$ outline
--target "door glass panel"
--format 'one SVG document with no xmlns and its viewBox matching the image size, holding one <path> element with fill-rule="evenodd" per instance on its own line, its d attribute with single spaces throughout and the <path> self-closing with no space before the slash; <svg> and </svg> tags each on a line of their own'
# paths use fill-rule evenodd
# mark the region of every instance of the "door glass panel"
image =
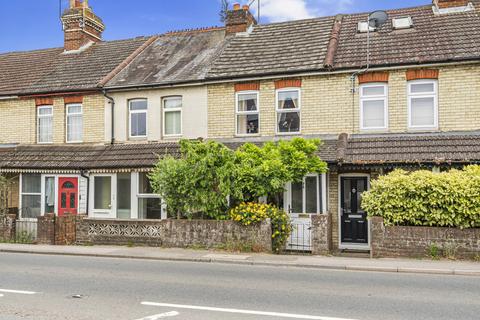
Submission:
<svg viewBox="0 0 480 320">
<path fill-rule="evenodd" d="M 346 211 L 350 212 L 351 210 L 351 180 L 347 179 L 344 179 L 343 182 L 343 209 Z"/>
<path fill-rule="evenodd" d="M 317 177 L 309 176 L 305 178 L 305 183 L 306 205 L 306 213 L 314 214 L 318 213 L 317 203 L 318 203 L 317 181 Z"/>
<path fill-rule="evenodd" d="M 94 209 L 100 209 L 107 210 L 111 209 L 111 177 L 94 177 Z"/>
<path fill-rule="evenodd" d="M 291 198 L 292 208 L 291 206 L 292 213 L 303 213 L 303 185 L 302 181 L 297 183 L 292 183 L 291 186 Z"/>
<path fill-rule="evenodd" d="M 67 197 L 66 193 L 61 193 L 61 208 L 64 208 L 62 209 L 66 208 Z"/>
<path fill-rule="evenodd" d="M 130 219 L 131 215 L 131 173 L 124 173 L 122 174 L 118 174 L 117 177 L 117 217 L 121 219 Z"/>
<path fill-rule="evenodd" d="M 358 211 L 362 211 L 361 208 L 361 204 L 363 192 L 366 191 L 366 184 L 364 179 L 360 179 L 358 180 L 357 181 L 357 209 Z"/>
<path fill-rule="evenodd" d="M 75 199 L 76 197 L 76 193 L 70 193 L 70 208 L 72 209 L 76 208 L 75 201 L 76 203 Z"/>
<path fill-rule="evenodd" d="M 54 213 L 55 197 L 55 178 L 53 177 L 46 177 L 45 180 L 45 196 L 44 194 L 45 200 L 45 213 Z"/>
</svg>

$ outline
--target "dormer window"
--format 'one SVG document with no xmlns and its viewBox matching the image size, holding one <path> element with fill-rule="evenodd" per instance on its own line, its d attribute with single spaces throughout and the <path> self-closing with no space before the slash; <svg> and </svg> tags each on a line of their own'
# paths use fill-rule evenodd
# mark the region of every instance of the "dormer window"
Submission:
<svg viewBox="0 0 480 320">
<path fill-rule="evenodd" d="M 413 27 L 413 21 L 411 17 L 409 16 L 407 17 L 403 17 L 393 18 L 392 21 L 393 28 L 397 30 L 404 29 L 408 29 Z"/>
</svg>

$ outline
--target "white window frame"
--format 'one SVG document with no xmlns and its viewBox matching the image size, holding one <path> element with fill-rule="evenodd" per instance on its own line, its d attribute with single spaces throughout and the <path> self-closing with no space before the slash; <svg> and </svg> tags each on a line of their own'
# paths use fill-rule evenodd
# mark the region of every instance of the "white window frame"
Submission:
<svg viewBox="0 0 480 320">
<path fill-rule="evenodd" d="M 128 130 L 129 132 L 129 138 L 132 139 L 138 139 L 147 138 L 148 134 L 148 99 L 146 98 L 137 98 L 133 99 L 129 99 L 128 102 L 128 114 L 129 120 L 128 118 L 129 126 Z M 139 114 L 141 113 L 145 113 L 145 135 L 132 135 L 132 114 Z M 147 103 L 147 108 L 144 110 L 131 110 L 131 103 L 137 101 L 146 101 Z"/>
<path fill-rule="evenodd" d="M 259 135 L 260 133 L 260 98 L 259 91 L 253 90 L 247 91 L 249 90 L 245 91 L 240 91 L 235 93 L 235 132 L 236 136 L 252 136 Z M 256 133 L 239 133 L 238 130 L 238 117 L 243 115 L 257 115 L 258 117 L 258 132 Z M 244 95 L 251 95 L 253 94 L 257 95 L 256 96 L 256 104 L 257 110 L 255 111 L 239 111 L 239 96 Z"/>
<path fill-rule="evenodd" d="M 434 130 L 438 129 L 438 80 L 412 80 L 407 83 L 407 89 L 408 111 L 408 128 L 412 130 Z M 431 98 L 434 97 L 434 124 L 431 126 L 416 126 L 412 125 L 412 104 L 411 102 L 413 98 Z M 411 93 L 411 86 L 416 84 L 433 84 L 434 90 L 432 93 Z"/>
<path fill-rule="evenodd" d="M 79 103 L 72 103 L 70 104 L 66 104 L 65 109 L 66 107 L 66 112 L 65 131 L 65 138 L 67 143 L 82 143 L 83 141 L 83 129 L 84 125 L 83 120 L 83 104 Z M 82 118 L 82 139 L 80 140 L 71 140 L 71 142 L 68 138 L 68 132 L 69 128 L 68 123 L 68 118 L 71 116 L 79 116 L 79 114 Z M 69 107 L 78 107 L 82 108 L 80 112 L 72 113 L 69 112 Z"/>
<path fill-rule="evenodd" d="M 291 212 L 291 208 L 292 200 L 291 196 L 292 186 L 292 182 L 287 183 L 284 194 L 284 207 L 289 215 L 303 215 L 308 214 L 313 215 L 324 214 L 328 214 L 327 191 L 327 174 L 323 173 L 324 174 L 307 174 L 302 180 L 302 212 Z M 315 177 L 316 179 L 317 208 L 317 212 L 314 213 L 310 212 L 306 212 L 306 189 L 305 191 L 307 177 Z"/>
<path fill-rule="evenodd" d="M 388 125 L 389 121 L 388 116 L 388 98 L 389 100 L 388 83 L 369 83 L 360 85 L 360 129 L 365 131 L 374 130 L 384 130 L 388 129 Z M 369 101 L 377 101 L 382 99 L 384 102 L 384 125 L 380 127 L 364 127 L 364 102 Z M 384 87 L 384 95 L 370 95 L 364 96 L 363 91 L 364 88 L 369 88 L 372 87 Z"/>
<path fill-rule="evenodd" d="M 53 122 L 54 118 L 53 119 L 54 115 L 53 105 L 43 105 L 37 107 L 37 143 L 40 144 L 53 144 L 53 138 L 54 132 L 53 128 L 54 124 Z M 52 127 L 51 129 L 52 133 L 52 140 L 50 141 L 44 142 L 40 142 L 40 119 L 42 118 L 50 118 L 52 119 L 51 123 Z M 51 114 L 47 115 L 41 115 L 39 111 L 43 109 L 49 109 L 51 110 Z"/>
<path fill-rule="evenodd" d="M 135 194 L 136 201 L 134 202 L 136 206 L 136 217 L 138 220 L 139 214 L 138 210 L 139 206 L 139 200 L 142 199 L 161 199 L 161 196 L 157 194 L 140 193 L 139 191 L 140 183 L 140 174 L 144 174 L 146 172 L 135 172 L 136 178 L 131 180 L 136 182 L 134 183 L 135 187 L 133 194 Z M 161 220 L 167 219 L 167 215 L 166 206 L 162 199 L 161 210 Z"/>
<path fill-rule="evenodd" d="M 20 174 L 19 181 L 19 209 L 20 207 L 19 216 L 20 220 L 27 221 L 35 221 L 38 219 L 36 218 L 24 218 L 23 215 L 23 197 L 24 195 L 29 196 L 40 196 L 40 216 L 44 216 L 44 211 L 42 207 L 43 205 L 43 201 L 44 188 L 42 184 L 44 183 L 44 180 L 41 174 L 32 173 L 32 175 L 38 175 L 40 176 L 40 180 L 41 186 L 40 193 L 31 193 L 23 192 L 23 175 L 25 174 Z"/>
<path fill-rule="evenodd" d="M 162 100 L 162 129 L 162 133 L 164 137 L 178 137 L 183 135 L 183 97 L 181 96 L 170 96 L 166 97 L 163 97 Z M 166 134 L 166 114 L 171 112 L 180 112 L 180 133 L 176 134 Z M 170 108 L 166 109 L 165 106 L 165 102 L 169 100 L 173 100 L 174 99 L 180 99 L 181 101 L 181 107 L 174 108 Z"/>
<path fill-rule="evenodd" d="M 275 129 L 276 135 L 300 135 L 302 131 L 302 114 L 301 110 L 302 102 L 302 95 L 301 88 L 295 87 L 290 87 L 288 88 L 277 89 L 275 95 L 276 114 L 275 123 Z M 278 115 L 284 113 L 293 113 L 295 112 L 299 113 L 299 120 L 300 122 L 299 127 L 299 131 L 295 132 L 280 132 L 278 122 Z M 284 92 L 289 92 L 292 91 L 298 91 L 298 108 L 294 109 L 279 109 L 279 93 Z"/>
</svg>

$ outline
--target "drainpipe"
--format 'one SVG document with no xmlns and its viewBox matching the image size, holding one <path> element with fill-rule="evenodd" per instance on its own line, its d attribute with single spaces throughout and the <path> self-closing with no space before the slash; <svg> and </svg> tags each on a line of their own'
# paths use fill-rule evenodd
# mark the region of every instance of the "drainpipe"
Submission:
<svg viewBox="0 0 480 320">
<path fill-rule="evenodd" d="M 115 106 L 115 102 L 114 98 L 108 95 L 106 90 L 104 89 L 102 92 L 105 98 L 106 98 L 109 100 L 112 107 L 111 110 L 111 144 L 113 145 L 115 142 L 115 133 L 114 118 Z"/>
<path fill-rule="evenodd" d="M 80 173 L 81 177 L 85 178 L 87 181 L 87 190 L 86 207 L 86 213 L 88 217 L 89 215 L 89 194 L 90 188 L 89 190 L 90 182 L 90 178 L 87 174 L 86 176 L 87 170 L 83 169 L 80 169 Z"/>
</svg>

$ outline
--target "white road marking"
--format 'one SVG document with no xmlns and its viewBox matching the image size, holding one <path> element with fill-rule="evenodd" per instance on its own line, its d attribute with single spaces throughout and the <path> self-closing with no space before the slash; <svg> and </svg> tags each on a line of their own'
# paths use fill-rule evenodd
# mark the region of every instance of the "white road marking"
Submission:
<svg viewBox="0 0 480 320">
<path fill-rule="evenodd" d="M 178 315 L 179 315 L 179 313 L 175 311 L 170 311 L 172 312 L 168 312 L 156 315 L 149 316 L 144 318 L 138 319 L 136 320 L 156 320 L 169 317 L 174 317 Z"/>
<path fill-rule="evenodd" d="M 6 293 L 21 294 L 28 295 L 32 295 L 36 294 L 36 292 L 30 291 L 15 290 L 1 289 L 0 288 L 0 292 Z"/>
<path fill-rule="evenodd" d="M 242 314 L 257 315 L 275 317 L 286 318 L 299 319 L 322 320 L 356 320 L 354 319 L 339 318 L 331 317 L 318 316 L 295 314 L 283 313 L 258 311 L 237 309 L 225 308 L 221 308 L 200 306 L 184 305 L 163 303 L 149 302 L 141 302 L 142 305 L 164 307 L 182 309 L 187 309 L 218 312 Z"/>
</svg>

